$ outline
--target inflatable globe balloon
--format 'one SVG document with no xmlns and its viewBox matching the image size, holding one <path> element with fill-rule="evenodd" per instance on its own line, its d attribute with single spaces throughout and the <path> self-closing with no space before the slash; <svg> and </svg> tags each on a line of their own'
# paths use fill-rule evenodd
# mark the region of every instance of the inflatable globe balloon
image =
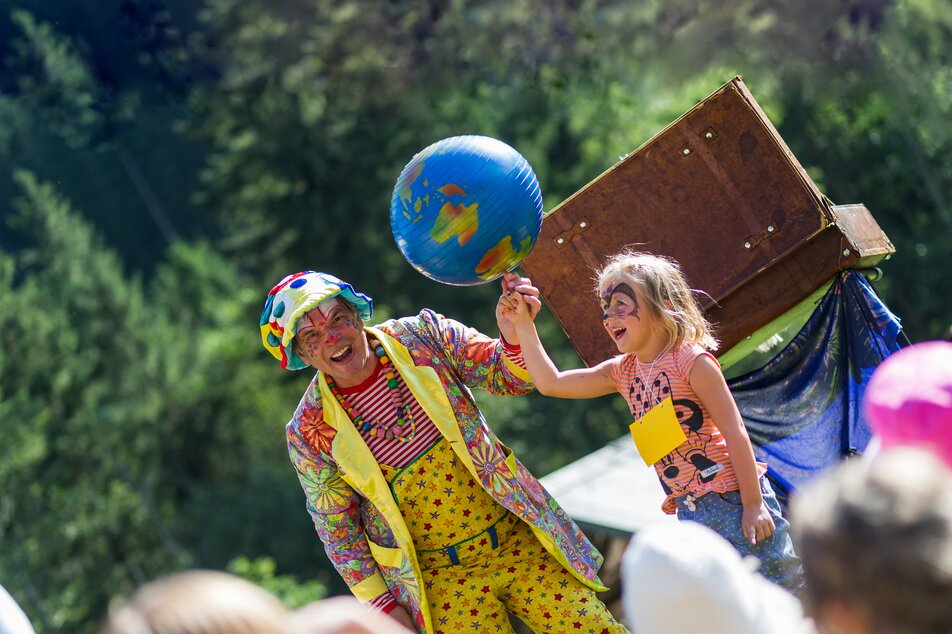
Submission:
<svg viewBox="0 0 952 634">
<path fill-rule="evenodd" d="M 489 137 L 469 135 L 453 137 L 436 142 L 415 155 L 402 171 L 394 187 L 390 210 L 391 229 L 400 251 L 413 267 L 431 279 L 450 285 L 474 285 L 491 281 L 517 266 L 529 252 L 539 236 L 543 213 L 543 204 L 539 184 L 528 162 L 509 145 Z"/>
</svg>

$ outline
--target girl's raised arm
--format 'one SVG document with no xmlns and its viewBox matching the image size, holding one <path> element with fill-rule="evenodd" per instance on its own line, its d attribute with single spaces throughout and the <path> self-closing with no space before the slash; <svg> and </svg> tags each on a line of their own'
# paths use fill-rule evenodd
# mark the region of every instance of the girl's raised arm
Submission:
<svg viewBox="0 0 952 634">
<path fill-rule="evenodd" d="M 538 391 L 544 395 L 578 399 L 602 396 L 617 391 L 611 376 L 612 358 L 590 368 L 560 371 L 548 356 L 540 340 L 533 319 L 538 310 L 531 310 L 527 301 L 540 302 L 536 297 L 525 298 L 519 293 L 513 293 L 507 297 L 509 306 L 502 309 L 515 327 L 526 367 Z"/>
</svg>

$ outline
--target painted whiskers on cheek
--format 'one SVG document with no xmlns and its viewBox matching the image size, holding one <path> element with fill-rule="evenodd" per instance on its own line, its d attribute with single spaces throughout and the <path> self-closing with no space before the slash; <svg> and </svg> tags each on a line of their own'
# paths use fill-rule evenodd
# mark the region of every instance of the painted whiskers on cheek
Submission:
<svg viewBox="0 0 952 634">
<path fill-rule="evenodd" d="M 621 283 L 606 290 L 602 297 L 603 304 L 605 308 L 602 317 L 604 321 L 611 317 L 620 317 L 631 316 L 640 321 L 640 306 L 635 291 L 626 283 Z M 616 294 L 622 296 L 621 306 L 618 305 L 619 300 L 615 298 Z M 615 299 L 615 306 L 612 308 L 612 300 Z"/>
</svg>

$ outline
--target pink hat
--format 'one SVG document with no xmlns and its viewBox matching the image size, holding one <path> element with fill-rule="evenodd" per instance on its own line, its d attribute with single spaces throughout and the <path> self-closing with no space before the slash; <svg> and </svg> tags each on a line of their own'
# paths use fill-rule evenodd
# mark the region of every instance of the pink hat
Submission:
<svg viewBox="0 0 952 634">
<path fill-rule="evenodd" d="M 876 369 L 865 391 L 864 404 L 866 414 L 875 433 L 880 436 L 883 448 L 901 445 L 926 445 L 952 467 L 952 342 L 931 341 L 910 346 L 890 356 Z"/>
</svg>

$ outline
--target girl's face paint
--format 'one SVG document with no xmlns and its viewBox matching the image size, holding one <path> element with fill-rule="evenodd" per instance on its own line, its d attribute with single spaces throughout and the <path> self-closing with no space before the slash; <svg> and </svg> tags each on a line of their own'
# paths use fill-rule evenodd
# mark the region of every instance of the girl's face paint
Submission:
<svg viewBox="0 0 952 634">
<path fill-rule="evenodd" d="M 626 283 L 622 283 L 617 285 L 609 287 L 602 296 L 603 321 L 607 321 L 611 317 L 621 317 L 630 315 L 640 320 L 640 316 L 639 312 L 640 306 L 635 291 Z"/>
<path fill-rule="evenodd" d="M 640 349 L 650 335 L 651 328 L 647 318 L 643 320 L 640 314 L 640 303 L 638 294 L 627 282 L 609 286 L 602 295 L 603 325 L 620 352 L 632 352 Z"/>
</svg>

